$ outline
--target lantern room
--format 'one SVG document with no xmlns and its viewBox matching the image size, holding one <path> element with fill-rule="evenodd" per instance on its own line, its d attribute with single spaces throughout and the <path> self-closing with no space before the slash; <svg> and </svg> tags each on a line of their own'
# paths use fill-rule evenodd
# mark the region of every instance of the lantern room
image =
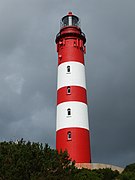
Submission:
<svg viewBox="0 0 135 180">
<path fill-rule="evenodd" d="M 72 12 L 69 12 L 68 15 L 64 16 L 61 20 L 60 25 L 61 28 L 68 26 L 75 26 L 80 28 L 80 21 L 78 17 L 72 14 Z"/>
</svg>

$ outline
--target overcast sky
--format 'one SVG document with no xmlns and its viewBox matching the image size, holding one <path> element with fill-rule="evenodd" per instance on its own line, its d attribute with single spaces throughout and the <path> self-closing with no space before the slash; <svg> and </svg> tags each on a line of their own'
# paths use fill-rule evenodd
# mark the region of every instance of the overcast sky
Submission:
<svg viewBox="0 0 135 180">
<path fill-rule="evenodd" d="M 81 20 L 81 25 L 82 31 L 86 34 L 87 42 L 87 53 L 85 57 L 86 65 L 87 88 L 89 108 L 89 116 L 91 136 L 92 162 L 107 163 L 122 166 L 135 162 L 135 0 L 76 0 L 78 1 L 68 0 L 0 0 L 0 141 L 9 140 L 14 140 L 22 138 L 26 140 L 44 142 L 48 143 L 53 148 L 55 148 L 55 127 L 56 105 L 56 89 L 57 67 L 57 55 L 55 45 L 55 37 L 59 30 L 60 19 L 70 11 L 77 15 Z"/>
</svg>

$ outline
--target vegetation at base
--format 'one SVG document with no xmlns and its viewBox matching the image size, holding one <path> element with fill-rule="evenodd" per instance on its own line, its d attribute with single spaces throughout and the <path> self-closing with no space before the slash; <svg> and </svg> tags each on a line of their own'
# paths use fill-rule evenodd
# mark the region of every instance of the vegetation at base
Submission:
<svg viewBox="0 0 135 180">
<path fill-rule="evenodd" d="M 64 180 L 116 180 L 114 179 L 121 180 L 135 180 L 135 164 L 128 165 L 120 175 L 118 171 L 113 171 L 110 169 L 101 169 L 95 170 L 81 169 L 77 169 L 75 166 L 75 162 L 72 162 L 67 152 L 61 152 L 58 154 L 57 150 L 52 149 L 46 144 L 44 145 L 40 143 L 36 143 L 26 142 L 22 140 L 19 141 L 15 143 L 16 142 L 1 142 L 0 145 L 0 180 Z"/>
<path fill-rule="evenodd" d="M 120 176 L 120 180 L 135 180 L 135 163 L 131 164 L 127 166 L 126 167 L 123 172 L 122 172 Z"/>
<path fill-rule="evenodd" d="M 14 142 L 1 142 L 0 145 L 0 180 L 34 180 L 55 179 L 59 179 L 57 178 L 58 176 L 60 180 L 61 178 L 70 176 L 72 172 L 75 168 L 74 166 L 74 162 L 72 163 L 69 158 L 67 152 L 60 152 L 60 154 L 55 150 L 51 149 L 47 144 L 44 145 L 37 143 L 26 142 L 22 140 L 16 143 Z"/>
</svg>

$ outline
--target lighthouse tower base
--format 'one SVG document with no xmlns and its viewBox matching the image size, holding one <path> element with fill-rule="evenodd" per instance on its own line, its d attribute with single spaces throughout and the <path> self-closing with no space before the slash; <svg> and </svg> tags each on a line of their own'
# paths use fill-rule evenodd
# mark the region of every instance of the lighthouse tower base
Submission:
<svg viewBox="0 0 135 180">
<path fill-rule="evenodd" d="M 108 164 L 94 163 L 76 163 L 75 166 L 79 169 L 85 168 L 88 169 L 92 170 L 95 169 L 102 169 L 109 168 L 114 171 L 116 170 L 120 172 L 118 173 L 123 173 L 121 172 L 125 169 L 124 168 L 112 165 Z"/>
</svg>

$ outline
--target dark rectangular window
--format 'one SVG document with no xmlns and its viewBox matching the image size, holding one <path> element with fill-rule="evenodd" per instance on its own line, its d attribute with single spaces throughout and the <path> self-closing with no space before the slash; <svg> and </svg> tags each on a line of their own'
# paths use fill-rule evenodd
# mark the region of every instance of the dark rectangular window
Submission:
<svg viewBox="0 0 135 180">
<path fill-rule="evenodd" d="M 71 71 L 70 66 L 67 66 L 67 73 L 70 73 Z"/>
<path fill-rule="evenodd" d="M 71 140 L 72 139 L 70 130 L 67 134 L 67 140 Z"/>
<path fill-rule="evenodd" d="M 71 114 L 71 109 L 69 107 L 67 110 L 67 115 L 70 116 Z"/>
<path fill-rule="evenodd" d="M 67 94 L 71 94 L 71 90 L 69 85 L 67 88 Z"/>
</svg>

